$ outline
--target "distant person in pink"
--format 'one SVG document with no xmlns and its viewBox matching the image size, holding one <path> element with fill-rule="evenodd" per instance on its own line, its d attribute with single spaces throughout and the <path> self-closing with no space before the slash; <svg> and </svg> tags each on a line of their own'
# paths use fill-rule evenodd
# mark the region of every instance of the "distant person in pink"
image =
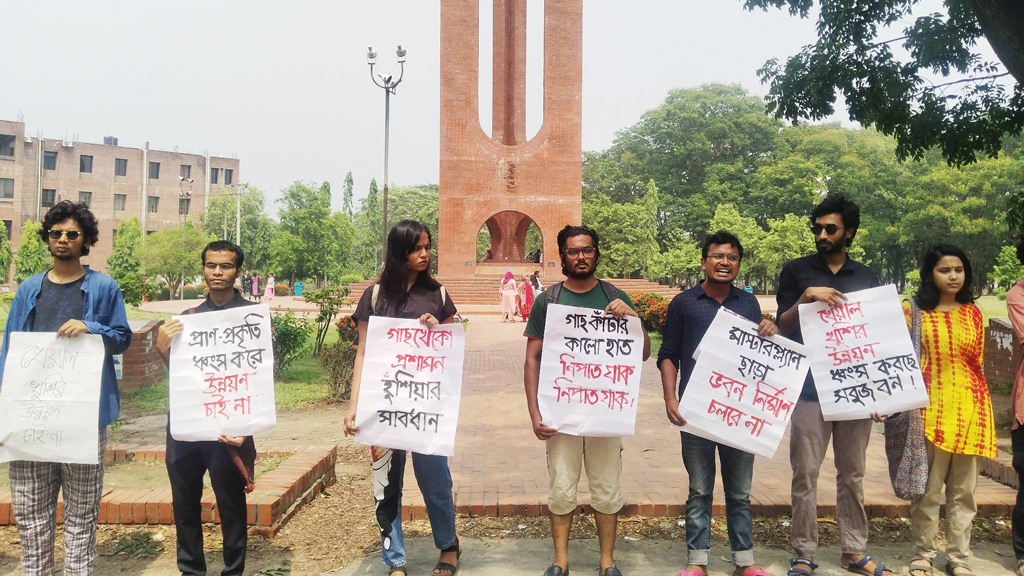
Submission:
<svg viewBox="0 0 1024 576">
<path fill-rule="evenodd" d="M 275 278 L 272 272 L 267 278 L 266 282 L 265 295 L 266 299 L 270 300 L 275 297 L 276 293 L 276 289 Z"/>
<path fill-rule="evenodd" d="M 502 322 L 515 322 L 516 302 L 517 292 L 518 294 L 517 286 L 512 271 L 507 271 L 505 275 L 499 290 L 502 315 Z"/>
<path fill-rule="evenodd" d="M 252 295 L 255 300 L 259 302 L 262 295 L 261 286 L 262 279 L 259 273 L 254 273 L 252 280 Z"/>
</svg>

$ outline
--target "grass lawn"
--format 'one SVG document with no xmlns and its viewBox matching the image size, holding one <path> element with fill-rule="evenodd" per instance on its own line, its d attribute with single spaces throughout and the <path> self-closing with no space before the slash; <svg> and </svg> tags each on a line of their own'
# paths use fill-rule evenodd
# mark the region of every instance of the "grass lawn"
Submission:
<svg viewBox="0 0 1024 576">
<path fill-rule="evenodd" d="M 983 296 L 975 302 L 983 314 L 986 328 L 989 320 L 995 318 L 1008 318 L 1006 306 L 1006 301 L 1002 300 L 995 296 Z"/>
</svg>

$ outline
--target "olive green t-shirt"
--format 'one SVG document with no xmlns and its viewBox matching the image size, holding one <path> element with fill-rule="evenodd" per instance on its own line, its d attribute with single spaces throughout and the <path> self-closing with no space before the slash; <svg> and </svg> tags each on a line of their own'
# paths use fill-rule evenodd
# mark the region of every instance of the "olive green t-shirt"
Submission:
<svg viewBox="0 0 1024 576">
<path fill-rule="evenodd" d="M 563 305 L 597 309 L 603 309 L 610 303 L 599 282 L 591 289 L 584 293 L 577 293 L 568 289 L 563 285 L 560 291 L 557 303 Z M 539 293 L 536 298 L 531 308 L 524 335 L 529 338 L 533 338 L 542 340 L 544 336 L 547 306 L 546 293 Z M 616 288 L 620 298 L 631 308 L 635 310 L 635 305 L 625 291 Z"/>
</svg>

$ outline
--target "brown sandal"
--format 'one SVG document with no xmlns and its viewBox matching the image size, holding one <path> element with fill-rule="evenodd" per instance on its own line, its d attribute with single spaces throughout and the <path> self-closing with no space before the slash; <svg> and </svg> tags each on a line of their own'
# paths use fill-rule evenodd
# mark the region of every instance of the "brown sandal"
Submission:
<svg viewBox="0 0 1024 576">
<path fill-rule="evenodd" d="M 930 559 L 923 557 L 916 557 L 910 561 L 908 569 L 910 576 L 932 576 L 934 573 L 934 568 Z"/>
</svg>

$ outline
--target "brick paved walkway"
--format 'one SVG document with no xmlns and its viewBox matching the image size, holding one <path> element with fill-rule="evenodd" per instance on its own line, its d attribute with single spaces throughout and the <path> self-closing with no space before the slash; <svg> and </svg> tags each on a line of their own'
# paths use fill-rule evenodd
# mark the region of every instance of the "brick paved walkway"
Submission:
<svg viewBox="0 0 1024 576">
<path fill-rule="evenodd" d="M 543 514 L 547 501 L 547 476 L 544 444 L 533 436 L 523 390 L 523 366 L 525 350 L 524 324 L 503 324 L 495 316 L 473 316 L 468 326 L 468 346 L 456 454 L 450 461 L 457 509 L 462 513 L 495 516 Z M 687 477 L 681 460 L 679 433 L 671 429 L 665 416 L 660 378 L 653 358 L 644 365 L 635 437 L 624 438 L 623 467 L 621 482 L 629 514 L 682 516 L 687 493 Z M 772 459 L 757 457 L 751 497 L 755 515 L 788 515 L 790 510 L 789 433 Z M 882 435 L 876 430 L 869 446 L 865 494 L 870 516 L 907 516 L 907 503 L 894 497 L 889 481 Z M 978 483 L 979 514 L 1009 514 L 1017 492 L 983 476 Z M 835 470 L 830 452 L 822 468 L 819 484 L 819 516 L 833 515 L 836 495 Z M 404 512 L 407 517 L 426 518 L 418 489 L 405 490 Z M 724 501 L 719 477 L 715 499 L 715 515 L 724 514 Z M 584 473 L 579 492 L 582 505 L 590 502 Z M 406 486 L 415 486 L 411 465 L 407 470 Z"/>
</svg>

